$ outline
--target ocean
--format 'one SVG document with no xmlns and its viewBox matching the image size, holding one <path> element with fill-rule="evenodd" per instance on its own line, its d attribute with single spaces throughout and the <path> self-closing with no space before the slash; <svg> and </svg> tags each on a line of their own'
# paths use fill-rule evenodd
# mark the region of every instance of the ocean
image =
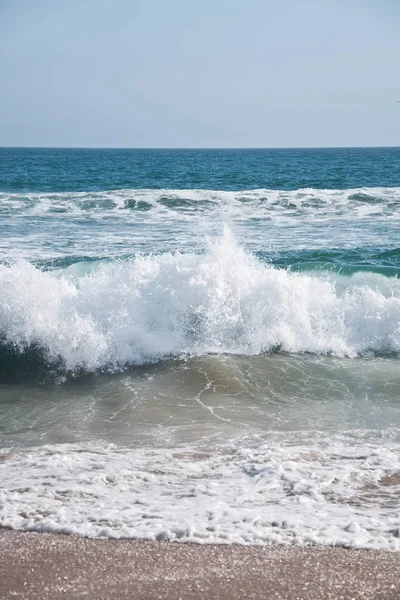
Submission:
<svg viewBox="0 0 400 600">
<path fill-rule="evenodd" d="M 256 150 L 171 150 L 0 149 L 0 525 L 10 528 L 88 536 L 214 543 L 324 545 L 400 550 L 400 148 Z"/>
</svg>

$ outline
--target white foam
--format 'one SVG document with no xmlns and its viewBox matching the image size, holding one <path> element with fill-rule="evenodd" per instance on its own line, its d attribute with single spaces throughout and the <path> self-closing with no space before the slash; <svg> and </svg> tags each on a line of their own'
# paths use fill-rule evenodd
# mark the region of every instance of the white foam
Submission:
<svg viewBox="0 0 400 600">
<path fill-rule="evenodd" d="M 81 366 L 91 369 L 157 360 L 171 355 L 216 353 L 257 354 L 276 349 L 286 352 L 328 354 L 353 357 L 370 352 L 387 353 L 400 351 L 400 281 L 369 273 L 359 273 L 350 277 L 297 274 L 264 265 L 237 245 L 227 229 L 223 237 L 211 243 L 206 255 L 172 253 L 101 264 L 79 277 L 77 267 L 57 273 L 43 272 L 26 262 L 0 267 L 0 330 L 2 338 L 22 349 L 34 343 L 46 349 L 51 358 L 61 357 L 69 370 Z"/>
<path fill-rule="evenodd" d="M 400 198 L 400 187 L 385 188 L 381 187 L 361 187 L 363 188 L 335 189 L 303 188 L 295 190 L 256 189 L 231 191 L 227 190 L 193 189 L 162 189 L 144 188 L 81 192 L 37 193 L 28 193 L 24 194 L 0 192 L 3 207 L 12 210 L 36 208 L 41 202 L 45 203 L 44 212 L 54 207 L 59 208 L 67 208 L 74 203 L 77 209 L 90 210 L 135 208 L 135 204 L 128 204 L 131 200 L 142 201 L 151 204 L 158 204 L 162 202 L 161 206 L 165 208 L 165 203 L 175 203 L 182 208 L 181 201 L 187 201 L 199 204 L 203 202 L 212 205 L 231 202 L 238 202 L 245 205 L 253 201 L 276 206 L 280 204 L 284 207 L 307 208 L 313 205 L 322 208 L 331 205 L 352 205 L 356 207 L 361 204 L 388 205 Z"/>
<path fill-rule="evenodd" d="M 158 220 L 176 220 L 185 222 L 192 219 L 194 215 L 208 218 L 217 216 L 230 221 L 243 221 L 256 218 L 271 219 L 285 223 L 290 223 L 304 218 L 318 220 L 346 215 L 361 218 L 368 218 L 372 215 L 377 219 L 400 217 L 399 201 L 400 197 L 400 187 L 393 188 L 362 188 L 339 190 L 305 188 L 296 190 L 279 190 L 261 189 L 237 191 L 190 189 L 177 190 L 169 189 L 128 189 L 91 192 L 31 193 L 25 195 L 0 193 L 1 213 L 9 215 L 32 216 L 44 216 L 59 220 L 61 213 L 64 220 L 69 218 L 86 217 L 97 220 L 116 219 L 133 222 L 141 222 L 149 217 Z"/>
<path fill-rule="evenodd" d="M 315 543 L 400 551 L 399 444 L 392 440 L 390 432 L 374 435 L 361 432 L 349 432 L 326 439 L 326 435 L 294 434 L 260 440 L 241 439 L 211 451 L 199 448 L 149 449 L 125 450 L 103 445 L 64 445 L 43 447 L 38 449 L 1 451 L 0 525 L 18 529 L 70 533 L 92 537 L 164 539 L 204 543 L 277 543 L 302 545 Z"/>
<path fill-rule="evenodd" d="M 204 247 L 204 232 L 214 235 L 220 232 L 221 222 L 229 225 L 241 241 L 254 250 L 274 248 L 285 249 L 356 248 L 362 246 L 381 246 L 383 230 L 386 245 L 397 246 L 400 211 L 400 188 L 362 188 L 342 190 L 303 189 L 290 191 L 265 189 L 236 191 L 208 190 L 175 190 L 135 189 L 83 192 L 12 194 L 0 193 L 0 222 L 4 227 L 0 247 L 3 258 L 12 259 L 19 255 L 33 261 L 74 254 L 88 257 L 115 256 L 128 253 L 171 250 L 177 248 L 189 249 L 197 245 Z"/>
</svg>

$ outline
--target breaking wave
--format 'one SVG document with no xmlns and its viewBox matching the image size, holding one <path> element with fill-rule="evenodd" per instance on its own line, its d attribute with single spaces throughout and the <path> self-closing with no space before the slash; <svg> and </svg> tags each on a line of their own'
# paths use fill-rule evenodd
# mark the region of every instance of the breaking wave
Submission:
<svg viewBox="0 0 400 600">
<path fill-rule="evenodd" d="M 42 193 L 0 193 L 0 213 L 53 217 L 58 219 L 60 215 L 78 217 L 90 214 L 94 218 L 116 217 L 127 218 L 127 213 L 162 215 L 179 213 L 183 219 L 197 213 L 222 211 L 242 219 L 246 218 L 263 217 L 275 214 L 287 217 L 304 214 L 316 216 L 320 215 L 333 216 L 350 213 L 360 217 L 399 215 L 400 187 L 384 188 L 372 188 L 364 187 L 352 189 L 325 189 L 305 188 L 293 190 L 254 189 L 237 191 L 194 189 L 128 189 L 82 192 Z"/>
<path fill-rule="evenodd" d="M 190 354 L 225 353 L 252 355 L 274 351 L 301 353 L 330 354 L 341 357 L 355 357 L 369 353 L 381 355 L 398 353 L 400 349 L 400 281 L 376 273 L 362 272 L 347 276 L 326 272 L 297 273 L 264 264 L 237 244 L 227 229 L 223 236 L 210 242 L 206 254 L 182 254 L 178 252 L 113 261 L 84 262 L 46 272 L 25 261 L 0 266 L 0 331 L 3 374 L 16 362 L 33 371 L 40 365 L 59 364 L 66 371 L 112 369 Z"/>
</svg>

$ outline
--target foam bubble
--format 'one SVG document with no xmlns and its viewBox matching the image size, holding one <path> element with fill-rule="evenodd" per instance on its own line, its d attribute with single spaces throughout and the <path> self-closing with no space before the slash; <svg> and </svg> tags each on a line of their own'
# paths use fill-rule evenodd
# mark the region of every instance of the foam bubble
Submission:
<svg viewBox="0 0 400 600">
<path fill-rule="evenodd" d="M 96 444 L 46 446 L 38 449 L 1 451 L 0 525 L 18 529 L 75 534 L 92 537 L 164 539 L 204 543 L 277 543 L 303 545 L 313 543 L 400 551 L 398 501 L 400 464 L 398 445 L 387 432 L 366 435 L 360 432 L 349 432 L 331 437 L 327 446 L 325 436 L 317 437 L 307 434 L 285 435 L 284 441 L 277 435 L 265 440 L 235 440 L 216 450 L 191 447 L 128 450 Z"/>
</svg>

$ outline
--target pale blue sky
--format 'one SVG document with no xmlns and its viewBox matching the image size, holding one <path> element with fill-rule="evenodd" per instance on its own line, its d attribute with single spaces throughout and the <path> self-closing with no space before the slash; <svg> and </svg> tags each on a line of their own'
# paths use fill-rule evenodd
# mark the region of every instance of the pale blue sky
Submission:
<svg viewBox="0 0 400 600">
<path fill-rule="evenodd" d="M 400 145 L 400 0 L 98 0 L 0 0 L 0 146 L 150 147 L 271 147 Z"/>
</svg>

